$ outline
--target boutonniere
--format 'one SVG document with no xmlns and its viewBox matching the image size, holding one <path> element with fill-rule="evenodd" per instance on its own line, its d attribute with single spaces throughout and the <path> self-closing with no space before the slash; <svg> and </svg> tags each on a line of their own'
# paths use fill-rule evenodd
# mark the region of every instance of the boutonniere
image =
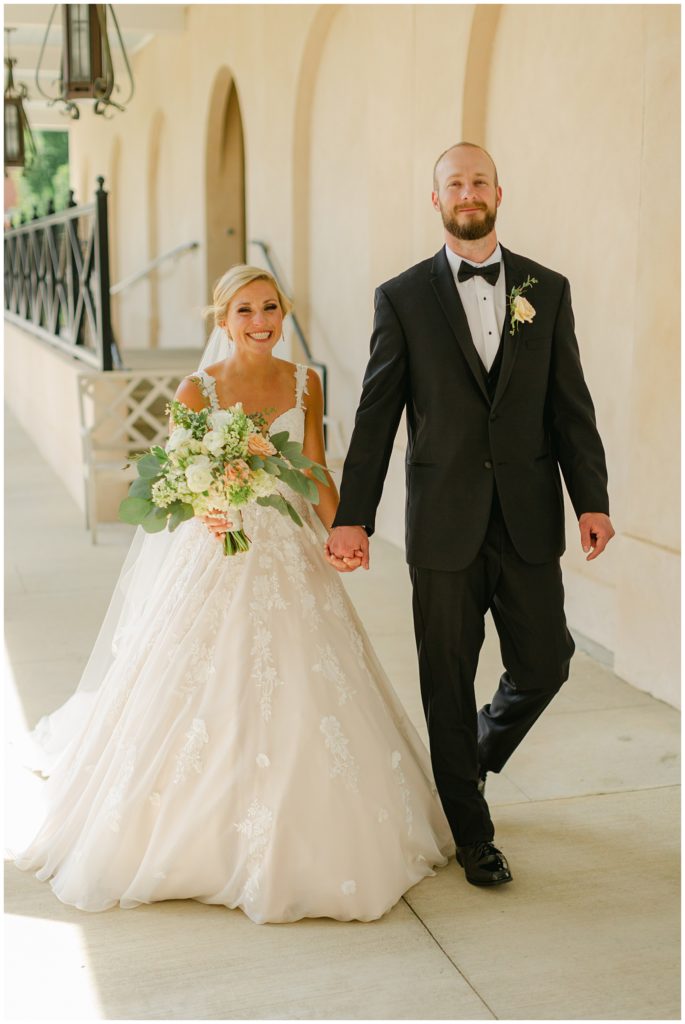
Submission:
<svg viewBox="0 0 685 1024">
<path fill-rule="evenodd" d="M 538 282 L 536 278 L 528 276 L 525 282 L 518 286 L 512 288 L 508 296 L 510 317 L 510 335 L 517 333 L 521 323 L 531 323 L 536 313 L 535 309 L 527 299 L 523 297 L 523 292 L 530 287 Z"/>
</svg>

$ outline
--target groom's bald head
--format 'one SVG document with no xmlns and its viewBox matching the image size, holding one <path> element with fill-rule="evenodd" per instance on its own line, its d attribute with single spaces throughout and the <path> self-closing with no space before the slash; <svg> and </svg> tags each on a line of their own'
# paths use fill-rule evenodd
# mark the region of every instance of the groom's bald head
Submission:
<svg viewBox="0 0 685 1024">
<path fill-rule="evenodd" d="M 438 158 L 435 163 L 433 173 L 433 187 L 435 192 L 439 191 L 440 174 L 448 164 L 452 163 L 454 158 L 458 157 L 458 151 L 465 148 L 480 151 L 485 157 L 491 166 L 495 188 L 498 188 L 498 179 L 497 168 L 491 155 L 482 147 L 472 143 L 464 141 L 456 144 L 445 150 Z"/>
</svg>

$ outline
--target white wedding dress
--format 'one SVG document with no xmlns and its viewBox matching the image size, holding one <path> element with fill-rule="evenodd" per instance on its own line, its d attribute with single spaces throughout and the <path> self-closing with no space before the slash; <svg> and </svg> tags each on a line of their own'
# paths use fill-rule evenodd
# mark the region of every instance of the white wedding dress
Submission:
<svg viewBox="0 0 685 1024">
<path fill-rule="evenodd" d="M 43 823 L 29 846 L 15 857 L 16 865 L 48 881 L 61 901 L 91 912 L 183 897 L 243 910 L 255 922 L 285 922 L 310 917 L 371 921 L 388 911 L 405 891 L 445 863 L 455 846 L 434 786 L 428 753 L 402 709 L 335 570 L 326 562 L 308 505 L 288 491 L 305 524 L 302 529 L 273 509 L 253 506 L 244 512 L 244 526 L 253 543 L 249 552 L 227 558 L 201 521 L 189 520 L 174 533 L 159 576 L 96 692 L 73 696 L 71 739 L 49 770 Z M 306 367 L 296 368 L 296 404 L 271 427 L 289 431 L 291 439 L 303 441 Z M 35 736 L 47 738 L 60 711 L 39 723 Z M 213 406 L 218 408 L 213 379 L 203 372 L 204 390 Z"/>
</svg>

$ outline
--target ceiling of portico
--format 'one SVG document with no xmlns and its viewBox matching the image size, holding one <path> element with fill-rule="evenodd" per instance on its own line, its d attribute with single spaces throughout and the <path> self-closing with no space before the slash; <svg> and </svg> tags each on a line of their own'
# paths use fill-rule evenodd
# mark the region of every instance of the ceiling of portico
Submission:
<svg viewBox="0 0 685 1024">
<path fill-rule="evenodd" d="M 15 28 L 10 37 L 10 53 L 17 61 L 14 71 L 15 83 L 25 83 L 29 95 L 24 105 L 31 124 L 34 128 L 67 127 L 69 122 L 56 106 L 49 107 L 47 100 L 42 98 L 36 86 L 36 71 L 46 31 L 54 5 L 17 3 L 3 5 L 4 28 Z M 156 35 L 182 32 L 185 24 L 186 5 L 150 4 L 114 4 L 114 10 L 129 59 L 150 42 Z M 62 13 L 60 4 L 54 16 L 41 62 L 40 83 L 43 90 L 52 95 L 57 92 L 55 83 L 59 73 L 62 49 Z M 116 31 L 108 15 L 109 37 L 116 76 L 127 93 L 127 77 Z"/>
</svg>

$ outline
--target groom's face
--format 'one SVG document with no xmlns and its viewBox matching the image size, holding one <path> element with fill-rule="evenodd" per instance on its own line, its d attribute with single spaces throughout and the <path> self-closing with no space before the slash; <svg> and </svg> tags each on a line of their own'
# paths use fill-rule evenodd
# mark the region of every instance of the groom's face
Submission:
<svg viewBox="0 0 685 1024">
<path fill-rule="evenodd" d="M 467 240 L 481 239 L 494 230 L 498 207 L 501 201 L 502 191 L 496 182 L 496 172 L 493 164 L 486 153 L 479 149 L 465 146 L 455 148 L 447 152 L 436 168 L 435 189 L 432 194 L 433 206 L 440 212 L 445 229 L 455 238 Z"/>
</svg>

